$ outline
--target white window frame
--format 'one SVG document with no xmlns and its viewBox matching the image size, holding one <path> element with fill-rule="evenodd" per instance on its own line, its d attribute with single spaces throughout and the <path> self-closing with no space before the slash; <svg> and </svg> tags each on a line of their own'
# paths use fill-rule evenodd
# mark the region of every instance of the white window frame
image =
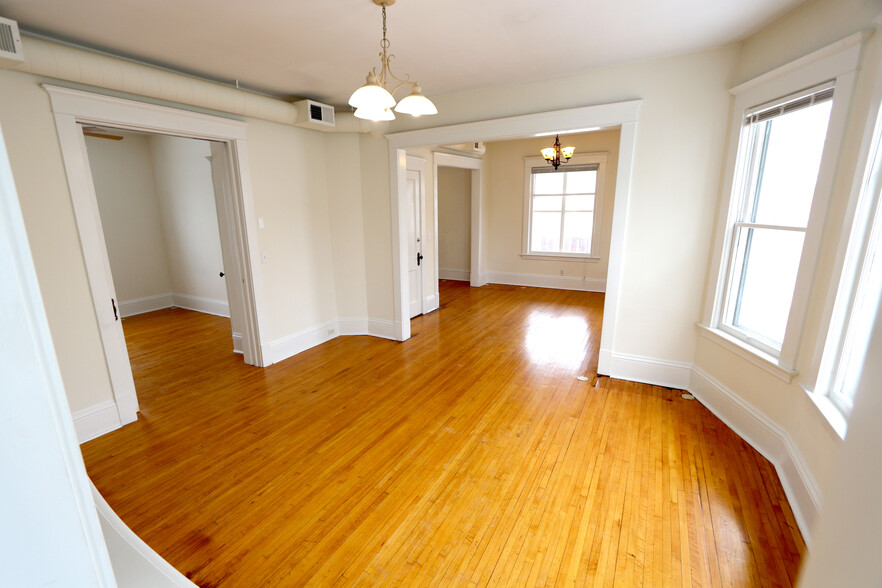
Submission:
<svg viewBox="0 0 882 588">
<path fill-rule="evenodd" d="M 713 255 L 704 313 L 702 319 L 703 334 L 789 384 L 797 372 L 796 365 L 812 284 L 819 255 L 822 235 L 852 95 L 864 34 L 857 33 L 851 36 L 729 90 L 735 97 L 732 115 L 727 159 Z M 771 350 L 746 337 L 739 337 L 721 328 L 731 260 L 734 227 L 742 201 L 737 184 L 745 164 L 740 159 L 739 146 L 745 113 L 752 108 L 821 84 L 833 81 L 835 90 L 824 148 L 819 169 L 789 316 L 781 350 Z"/>
<path fill-rule="evenodd" d="M 865 131 L 857 168 L 865 171 L 855 178 L 844 224 L 849 229 L 843 232 L 837 257 L 837 267 L 842 267 L 839 279 L 835 282 L 835 298 L 815 384 L 802 383 L 803 387 L 840 436 L 844 439 L 848 418 L 853 410 L 853 401 L 846 395 L 840 393 L 847 366 L 846 347 L 849 343 L 849 333 L 864 317 L 855 317 L 855 307 L 858 297 L 864 295 L 878 295 L 879 284 L 869 283 L 872 255 L 882 255 L 879 241 L 882 237 L 882 105 L 882 79 L 877 84 L 871 111 L 876 116 L 869 118 Z M 852 350 L 860 353 L 866 350 L 862 348 Z"/>
<path fill-rule="evenodd" d="M 576 154 L 566 164 L 562 164 L 558 171 L 567 171 L 567 167 L 597 165 L 593 224 L 590 254 L 547 252 L 531 252 L 532 214 L 533 195 L 532 191 L 533 169 L 546 167 L 550 165 L 541 157 L 524 157 L 524 213 L 521 258 L 535 260 L 597 262 L 601 259 L 597 253 L 601 242 L 603 203 L 605 196 L 605 180 L 608 152 L 595 152 L 597 153 Z"/>
<path fill-rule="evenodd" d="M 748 208 L 759 195 L 755 194 L 757 178 L 754 174 L 757 163 L 756 142 L 758 141 L 753 123 L 742 122 L 738 148 L 741 152 L 737 155 L 736 176 L 733 183 L 732 198 L 737 200 L 734 210 L 734 218 L 729 218 L 730 241 L 727 245 L 729 249 L 723 295 L 721 301 L 722 306 L 718 325 L 719 329 L 772 357 L 778 358 L 781 351 L 762 335 L 757 333 L 755 337 L 748 331 L 727 322 L 729 315 L 737 312 L 734 308 L 739 302 L 733 291 L 737 270 L 744 269 L 744 265 L 736 267 L 739 236 L 745 229 L 762 229 L 799 232 L 806 236 L 807 228 L 773 224 L 765 224 L 747 220 Z M 768 110 L 778 108 L 792 101 L 797 101 L 804 96 L 834 90 L 834 83 L 827 82 L 794 94 L 776 99 L 770 104 L 757 105 L 749 109 L 744 116 L 746 120 Z M 745 265 L 749 261 L 745 259 L 741 262 Z"/>
</svg>

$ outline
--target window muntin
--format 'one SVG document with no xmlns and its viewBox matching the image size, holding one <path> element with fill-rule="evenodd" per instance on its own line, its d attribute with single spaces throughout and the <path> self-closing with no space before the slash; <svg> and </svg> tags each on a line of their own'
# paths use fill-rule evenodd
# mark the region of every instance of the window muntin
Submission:
<svg viewBox="0 0 882 588">
<path fill-rule="evenodd" d="M 529 254 L 564 254 L 589 257 L 593 252 L 593 248 L 599 164 L 572 166 L 564 170 L 553 171 L 547 168 L 532 168 L 530 176 L 531 180 L 529 211 Z"/>
<path fill-rule="evenodd" d="M 832 105 L 832 86 L 825 85 L 749 110 L 746 115 L 739 145 L 740 176 L 733 191 L 738 200 L 732 224 L 728 273 L 728 286 L 725 290 L 720 328 L 775 357 L 780 353 L 789 315 Z"/>
</svg>

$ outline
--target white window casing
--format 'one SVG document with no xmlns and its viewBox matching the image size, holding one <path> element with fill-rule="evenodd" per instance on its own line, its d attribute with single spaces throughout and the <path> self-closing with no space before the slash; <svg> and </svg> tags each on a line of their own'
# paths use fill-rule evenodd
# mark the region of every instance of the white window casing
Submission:
<svg viewBox="0 0 882 588">
<path fill-rule="evenodd" d="M 807 225 L 799 229 L 805 233 L 789 315 L 780 349 L 773 349 L 744 337 L 734 342 L 746 351 L 753 354 L 787 382 L 796 372 L 796 362 L 827 211 L 853 89 L 864 33 L 858 33 L 734 88 L 730 91 L 735 97 L 728 151 L 718 219 L 705 309 L 701 325 L 710 337 L 731 345 L 734 337 L 720 328 L 724 321 L 725 303 L 732 257 L 735 253 L 734 234 L 739 228 L 736 224 L 744 204 L 738 182 L 744 175 L 745 168 L 744 153 L 738 149 L 748 122 L 782 114 L 785 110 L 804 106 L 805 90 L 810 89 L 816 100 L 829 98 L 822 92 L 836 87 Z"/>
<path fill-rule="evenodd" d="M 600 260 L 597 254 L 601 241 L 601 235 L 606 168 L 608 152 L 577 154 L 555 172 L 542 157 L 525 157 L 524 178 L 524 209 L 521 258 L 525 259 L 538 260 L 596 262 Z M 583 171 L 592 169 L 597 172 L 594 192 L 592 233 L 590 243 L 590 251 L 586 254 L 578 253 L 543 251 L 534 251 L 531 246 L 534 196 L 533 189 L 535 174 L 562 173 L 569 171 Z M 566 211 L 561 211 L 561 222 L 564 222 Z"/>
</svg>

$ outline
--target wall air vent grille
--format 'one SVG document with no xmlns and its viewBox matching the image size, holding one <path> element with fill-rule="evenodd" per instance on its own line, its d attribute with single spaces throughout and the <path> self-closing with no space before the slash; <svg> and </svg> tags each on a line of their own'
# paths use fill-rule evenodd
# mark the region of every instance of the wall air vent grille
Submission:
<svg viewBox="0 0 882 588">
<path fill-rule="evenodd" d="M 329 126 L 335 126 L 335 112 L 333 106 L 328 105 L 309 100 L 307 101 L 309 121 Z"/>
<path fill-rule="evenodd" d="M 0 63 L 13 64 L 23 62 L 23 55 L 20 36 L 17 22 L 12 20 L 0 17 Z"/>
</svg>

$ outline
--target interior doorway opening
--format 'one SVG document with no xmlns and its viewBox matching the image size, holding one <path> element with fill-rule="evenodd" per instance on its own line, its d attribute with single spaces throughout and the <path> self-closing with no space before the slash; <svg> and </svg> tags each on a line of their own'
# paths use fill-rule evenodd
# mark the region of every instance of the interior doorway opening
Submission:
<svg viewBox="0 0 882 588">
<path fill-rule="evenodd" d="M 214 181 L 221 172 L 213 161 L 222 155 L 223 145 L 215 142 L 89 125 L 83 128 L 102 229 L 109 261 L 119 317 L 124 321 L 128 317 L 170 308 L 178 308 L 230 318 L 230 346 L 233 352 L 242 354 L 241 298 L 233 285 L 238 273 L 225 220 L 222 180 Z"/>
<path fill-rule="evenodd" d="M 67 177 L 96 318 L 113 395 L 111 406 L 102 407 L 101 422 L 77 432 L 81 443 L 137 420 L 138 401 L 117 305 L 118 298 L 114 286 L 83 129 L 87 127 L 107 128 L 212 142 L 211 163 L 218 218 L 217 227 L 222 240 L 228 243 L 229 260 L 225 258 L 223 269 L 231 294 L 234 290 L 241 303 L 228 296 L 231 310 L 241 308 L 242 356 L 246 364 L 264 366 L 260 306 L 262 296 L 257 239 L 257 220 L 254 215 L 251 195 L 245 122 L 48 85 L 43 85 L 50 97 Z M 228 232 L 226 240 L 223 234 L 225 228 Z"/>
</svg>

